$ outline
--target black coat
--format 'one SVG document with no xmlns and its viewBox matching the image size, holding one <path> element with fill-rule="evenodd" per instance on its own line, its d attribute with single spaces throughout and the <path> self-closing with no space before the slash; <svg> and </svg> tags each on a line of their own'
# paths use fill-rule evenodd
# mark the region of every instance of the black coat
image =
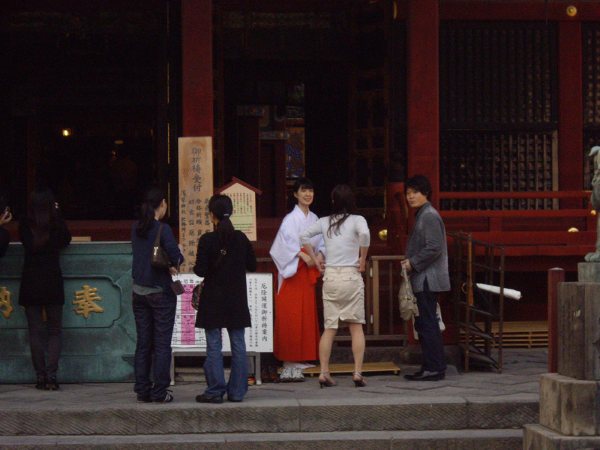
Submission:
<svg viewBox="0 0 600 450">
<path fill-rule="evenodd" d="M 19 295 L 19 304 L 25 306 L 32 305 L 65 304 L 63 279 L 59 261 L 60 250 L 68 245 L 71 240 L 71 235 L 62 219 L 59 219 L 55 227 L 51 230 L 48 242 L 39 249 L 34 249 L 33 234 L 27 221 L 23 221 L 19 225 L 20 238 L 23 244 L 25 256 Z"/>
<path fill-rule="evenodd" d="M 206 233 L 199 239 L 197 251 L 196 263 L 194 267 L 194 272 L 205 279 L 205 283 L 202 293 L 196 320 L 196 327 L 205 329 L 222 328 L 241 328 L 250 327 L 251 323 L 247 297 L 246 276 L 246 271 L 256 271 L 256 260 L 253 248 L 246 235 L 236 230 L 227 245 L 227 254 L 219 260 L 220 250 L 217 232 Z"/>
</svg>

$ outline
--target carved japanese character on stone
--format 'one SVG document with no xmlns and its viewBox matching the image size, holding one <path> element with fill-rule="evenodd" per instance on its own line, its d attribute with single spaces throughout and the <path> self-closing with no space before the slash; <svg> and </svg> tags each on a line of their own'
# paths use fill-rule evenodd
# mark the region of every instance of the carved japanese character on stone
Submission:
<svg viewBox="0 0 600 450">
<path fill-rule="evenodd" d="M 75 292 L 75 299 L 72 303 L 77 306 L 74 309 L 75 313 L 82 316 L 87 320 L 91 313 L 103 313 L 104 309 L 95 302 L 103 300 L 97 293 L 98 289 L 90 287 L 89 285 L 83 285 L 83 289 Z"/>
<path fill-rule="evenodd" d="M 9 319 L 13 311 L 13 307 L 11 299 L 11 293 L 6 287 L 2 286 L 0 289 L 0 312 L 5 319 Z"/>
</svg>

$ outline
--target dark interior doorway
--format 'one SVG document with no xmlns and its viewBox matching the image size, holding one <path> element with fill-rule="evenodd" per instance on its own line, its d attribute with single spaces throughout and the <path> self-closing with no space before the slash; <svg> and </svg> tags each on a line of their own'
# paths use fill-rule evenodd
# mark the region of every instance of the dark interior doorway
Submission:
<svg viewBox="0 0 600 450">
<path fill-rule="evenodd" d="M 315 183 L 316 195 L 314 209 L 323 215 L 328 212 L 328 193 L 335 184 L 347 181 L 347 133 L 348 81 L 347 72 L 341 64 L 312 63 L 300 64 L 277 61 L 244 62 L 232 61 L 226 65 L 225 78 L 225 177 L 235 176 L 263 190 L 258 206 L 260 215 L 264 217 L 282 216 L 292 206 L 289 202 L 291 186 L 297 176 L 307 176 Z"/>
<path fill-rule="evenodd" d="M 221 142 L 217 139 L 216 151 L 221 153 L 223 183 L 235 176 L 259 188 L 263 193 L 258 199 L 259 216 L 264 217 L 280 217 L 291 209 L 290 193 L 295 177 L 306 176 L 314 182 L 316 190 L 314 211 L 321 215 L 329 213 L 329 193 L 335 184 L 349 181 L 349 125 L 348 114 L 354 49 L 352 20 L 355 3 L 334 1 L 328 2 L 289 2 L 257 4 L 246 2 L 215 2 L 215 53 L 216 105 L 216 136 L 222 136 Z"/>
</svg>

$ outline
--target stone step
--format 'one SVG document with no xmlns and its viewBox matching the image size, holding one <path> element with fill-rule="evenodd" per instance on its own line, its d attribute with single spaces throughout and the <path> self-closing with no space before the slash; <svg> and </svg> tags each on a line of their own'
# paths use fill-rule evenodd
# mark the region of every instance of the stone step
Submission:
<svg viewBox="0 0 600 450">
<path fill-rule="evenodd" d="M 0 449 L 37 449 L 51 447 L 97 449 L 191 449 L 269 449 L 273 448 L 290 449 L 304 449 L 310 446 L 311 449 L 352 449 L 437 450 L 522 450 L 522 430 L 513 430 L 491 429 L 487 430 L 467 429 L 462 430 L 412 431 L 362 431 L 298 433 L 272 433 L 196 434 L 141 435 L 123 436 L 25 436 L 3 437 L 0 443 Z"/>
<path fill-rule="evenodd" d="M 192 395 L 169 404 L 146 404 L 133 402 L 131 396 L 112 401 L 109 393 L 103 401 L 87 402 L 83 396 L 78 402 L 58 407 L 51 401 L 40 401 L 29 404 L 13 403 L 0 411 L 0 436 L 23 435 L 126 435 L 204 433 L 280 433 L 356 431 L 386 431 L 486 429 L 501 429 L 520 428 L 525 424 L 538 422 L 538 400 L 530 398 L 505 399 L 496 397 L 463 398 L 459 397 L 404 397 L 400 396 L 374 397 L 369 395 L 367 388 L 363 388 L 364 397 L 358 398 L 331 397 L 298 399 L 254 399 L 240 403 L 227 402 L 217 405 L 195 403 Z"/>
</svg>

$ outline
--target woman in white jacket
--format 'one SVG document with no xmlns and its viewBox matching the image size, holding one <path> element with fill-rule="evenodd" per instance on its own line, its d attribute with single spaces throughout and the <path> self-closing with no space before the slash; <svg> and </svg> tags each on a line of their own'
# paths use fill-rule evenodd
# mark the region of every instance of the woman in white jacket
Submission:
<svg viewBox="0 0 600 450">
<path fill-rule="evenodd" d="M 278 269 L 278 291 L 275 301 L 274 356 L 285 364 L 280 377 L 280 381 L 304 381 L 302 371 L 303 361 L 313 361 L 317 359 L 319 335 L 318 319 L 315 295 L 315 286 L 320 274 L 313 261 L 303 250 L 300 241 L 300 234 L 319 219 L 309 208 L 314 199 L 314 190 L 312 182 L 306 178 L 300 178 L 294 183 L 293 192 L 296 202 L 293 210 L 284 218 L 269 253 Z M 321 237 L 315 237 L 310 240 L 311 247 L 318 256 L 318 260 L 322 263 L 323 241 Z"/>
</svg>

